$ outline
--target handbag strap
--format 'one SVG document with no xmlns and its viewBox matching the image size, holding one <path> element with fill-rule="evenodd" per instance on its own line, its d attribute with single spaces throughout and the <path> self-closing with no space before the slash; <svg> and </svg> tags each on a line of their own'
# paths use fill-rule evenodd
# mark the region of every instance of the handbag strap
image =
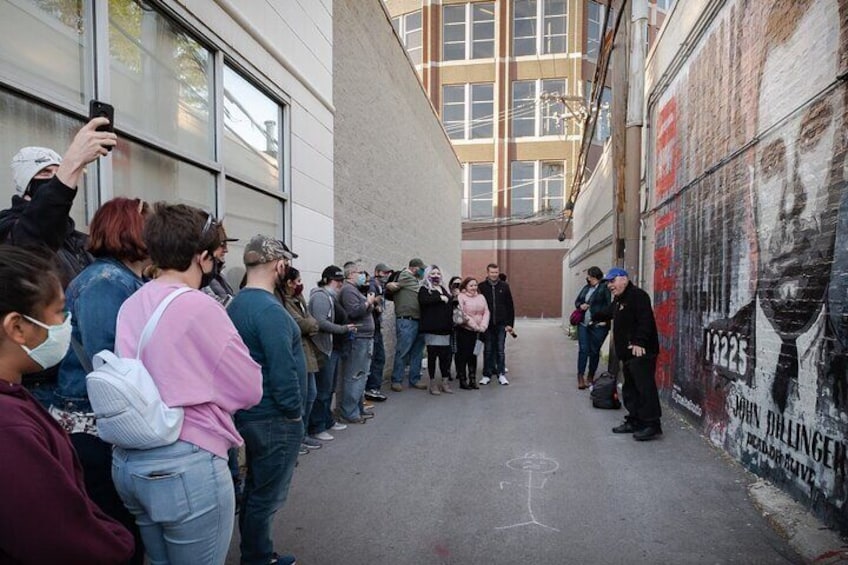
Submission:
<svg viewBox="0 0 848 565">
<path fill-rule="evenodd" d="M 175 299 L 180 295 L 191 291 L 192 289 L 188 287 L 182 287 L 170 293 L 158 306 L 146 324 L 140 337 L 137 352 L 136 359 L 140 359 L 141 354 L 145 346 L 151 337 L 157 325 L 165 310 L 170 304 Z"/>
</svg>

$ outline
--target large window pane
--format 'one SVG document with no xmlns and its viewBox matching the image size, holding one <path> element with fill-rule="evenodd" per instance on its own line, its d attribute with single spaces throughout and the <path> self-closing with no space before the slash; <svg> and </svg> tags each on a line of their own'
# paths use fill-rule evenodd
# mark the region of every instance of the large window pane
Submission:
<svg viewBox="0 0 848 565">
<path fill-rule="evenodd" d="M 465 85 L 449 85 L 443 87 L 442 121 L 445 129 L 451 139 L 465 139 Z"/>
<path fill-rule="evenodd" d="M 82 103 L 88 98 L 86 84 L 93 82 L 86 79 L 85 62 L 87 58 L 85 51 L 90 26 L 83 19 L 83 0 L 50 1 L 4 0 L 0 2 L 0 68 L 4 74 L 57 94 L 60 98 Z"/>
<path fill-rule="evenodd" d="M 414 64 L 421 64 L 422 60 L 422 29 L 421 10 L 405 15 L 405 38 L 404 42 L 408 53 Z"/>
<path fill-rule="evenodd" d="M 279 174 L 280 166 L 278 155 L 281 143 L 281 107 L 273 100 L 251 84 L 229 67 L 224 68 L 224 132 L 223 161 L 229 173 L 237 174 L 244 178 L 254 180 L 270 190 L 277 191 L 282 190 Z"/>
<path fill-rule="evenodd" d="M 478 3 L 472 5 L 472 58 L 490 58 L 494 56 L 495 18 L 494 7 L 494 3 Z"/>
<path fill-rule="evenodd" d="M 511 215 L 515 217 L 520 217 L 532 215 L 534 211 L 534 162 L 512 162 L 510 190 L 511 196 Z"/>
<path fill-rule="evenodd" d="M 610 87 L 604 87 L 601 97 L 600 108 L 595 129 L 595 136 L 593 140 L 603 142 L 611 135 L 611 107 L 612 95 Z M 584 94 L 586 101 L 586 106 L 592 111 L 594 111 L 591 95 L 593 84 L 590 80 L 584 83 Z"/>
<path fill-rule="evenodd" d="M 494 112 L 493 93 L 493 84 L 476 84 L 471 86 L 472 106 L 472 114 L 471 139 L 493 138 L 493 116 Z"/>
<path fill-rule="evenodd" d="M 515 0 L 514 6 L 513 29 L 513 56 L 531 55 L 536 53 L 536 35 L 537 13 L 537 4 L 536 0 Z"/>
<path fill-rule="evenodd" d="M 470 177 L 469 198 L 471 202 L 468 216 L 472 219 L 492 218 L 493 214 L 493 167 L 491 163 L 485 164 L 474 164 L 470 165 Z"/>
<path fill-rule="evenodd" d="M 535 136 L 535 124 L 536 102 L 535 81 L 517 81 L 513 83 L 512 118 L 512 136 L 516 137 Z"/>
<path fill-rule="evenodd" d="M 180 202 L 211 211 L 216 210 L 215 187 L 215 179 L 212 173 L 173 158 L 131 141 L 122 140 L 113 152 L 113 188 L 115 196 L 137 197 L 153 202 L 163 200 L 171 202 Z"/>
<path fill-rule="evenodd" d="M 563 53 L 566 51 L 567 29 L 567 5 L 566 0 L 545 0 L 544 5 L 544 14 L 543 29 L 544 33 L 543 42 L 543 53 L 547 54 L 554 53 Z"/>
<path fill-rule="evenodd" d="M 564 183 L 564 167 L 562 163 L 558 162 L 542 162 L 540 169 L 540 203 L 541 209 L 547 212 L 557 213 L 562 210 Z"/>
<path fill-rule="evenodd" d="M 5 175 L 0 186 L 0 208 L 7 208 L 15 191 L 8 166 L 14 155 L 24 146 L 41 146 L 51 148 L 61 155 L 65 152 L 79 129 L 83 124 L 56 111 L 30 102 L 4 90 L 0 90 L 0 115 L 2 119 L 0 130 L 0 162 L 3 166 Z M 71 212 L 71 217 L 80 228 L 86 225 L 86 209 L 87 183 L 97 183 L 93 175 L 85 175 L 81 180 Z M 88 168 L 89 173 L 96 170 L 93 165 Z"/>
<path fill-rule="evenodd" d="M 567 133 L 562 125 L 567 122 L 563 118 L 565 114 L 565 107 L 561 97 L 565 95 L 565 80 L 557 79 L 548 79 L 541 82 L 541 92 L 547 95 L 541 107 L 542 121 L 542 135 L 562 135 Z"/>
<path fill-rule="evenodd" d="M 597 59 L 603 34 L 602 30 L 604 15 L 604 6 L 593 0 L 588 0 L 587 27 L 586 56 L 593 59 Z"/>
<path fill-rule="evenodd" d="M 120 101 L 115 122 L 129 124 L 145 133 L 161 139 L 186 152 L 205 158 L 214 158 L 212 91 L 212 54 L 173 22 L 146 5 L 130 0 L 112 0 L 108 3 L 109 11 L 110 60 L 112 100 Z"/>
<path fill-rule="evenodd" d="M 228 244 L 230 261 L 224 275 L 233 288 L 237 288 L 245 271 L 242 260 L 244 247 L 251 237 L 257 234 L 262 234 L 274 237 L 282 237 L 284 233 L 283 217 L 284 201 L 280 199 L 228 180 L 225 186 L 227 205 L 227 212 L 223 220 L 226 227 L 228 236 L 240 240 Z"/>
<path fill-rule="evenodd" d="M 465 59 L 466 21 L 466 9 L 465 5 L 444 6 L 443 11 L 444 24 L 443 22 L 443 60 L 460 60 Z"/>
</svg>

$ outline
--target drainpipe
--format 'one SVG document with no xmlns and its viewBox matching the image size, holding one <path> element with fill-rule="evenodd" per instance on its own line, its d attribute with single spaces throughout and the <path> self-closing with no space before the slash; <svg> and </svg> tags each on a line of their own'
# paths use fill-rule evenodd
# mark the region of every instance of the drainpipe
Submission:
<svg viewBox="0 0 848 565">
<path fill-rule="evenodd" d="M 631 12 L 629 42 L 629 57 L 628 90 L 626 121 L 624 203 L 623 233 L 624 245 L 623 266 L 640 286 L 644 285 L 639 268 L 640 264 L 640 199 L 642 126 L 643 126 L 645 69 L 648 13 L 648 0 L 631 0 Z"/>
</svg>

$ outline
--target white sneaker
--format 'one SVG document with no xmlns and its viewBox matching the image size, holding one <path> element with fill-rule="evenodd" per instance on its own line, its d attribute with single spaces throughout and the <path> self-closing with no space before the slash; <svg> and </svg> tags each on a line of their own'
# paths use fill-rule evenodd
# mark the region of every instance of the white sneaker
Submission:
<svg viewBox="0 0 848 565">
<path fill-rule="evenodd" d="M 498 378 L 500 385 L 509 385 L 509 382 L 506 377 L 505 374 L 501 374 Z"/>
<path fill-rule="evenodd" d="M 335 438 L 334 437 L 326 431 L 324 431 L 320 432 L 320 433 L 312 435 L 311 437 L 318 440 L 325 441 L 331 441 Z"/>
<path fill-rule="evenodd" d="M 331 428 L 332 430 L 337 431 L 341 431 L 347 429 L 347 425 L 340 422 L 336 422 Z"/>
<path fill-rule="evenodd" d="M 486 376 L 483 376 L 478 383 L 480 385 L 486 385 L 490 383 L 491 381 L 490 377 Z"/>
</svg>

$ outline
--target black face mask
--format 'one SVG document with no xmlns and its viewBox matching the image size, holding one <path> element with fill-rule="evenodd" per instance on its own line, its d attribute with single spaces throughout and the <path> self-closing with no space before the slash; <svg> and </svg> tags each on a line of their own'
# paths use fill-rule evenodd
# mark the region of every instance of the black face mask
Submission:
<svg viewBox="0 0 848 565">
<path fill-rule="evenodd" d="M 45 178 L 35 179 L 35 178 L 31 180 L 27 190 L 25 194 L 29 194 L 31 198 L 35 196 L 37 191 L 43 186 L 51 181 L 52 177 L 50 178 Z"/>
</svg>

